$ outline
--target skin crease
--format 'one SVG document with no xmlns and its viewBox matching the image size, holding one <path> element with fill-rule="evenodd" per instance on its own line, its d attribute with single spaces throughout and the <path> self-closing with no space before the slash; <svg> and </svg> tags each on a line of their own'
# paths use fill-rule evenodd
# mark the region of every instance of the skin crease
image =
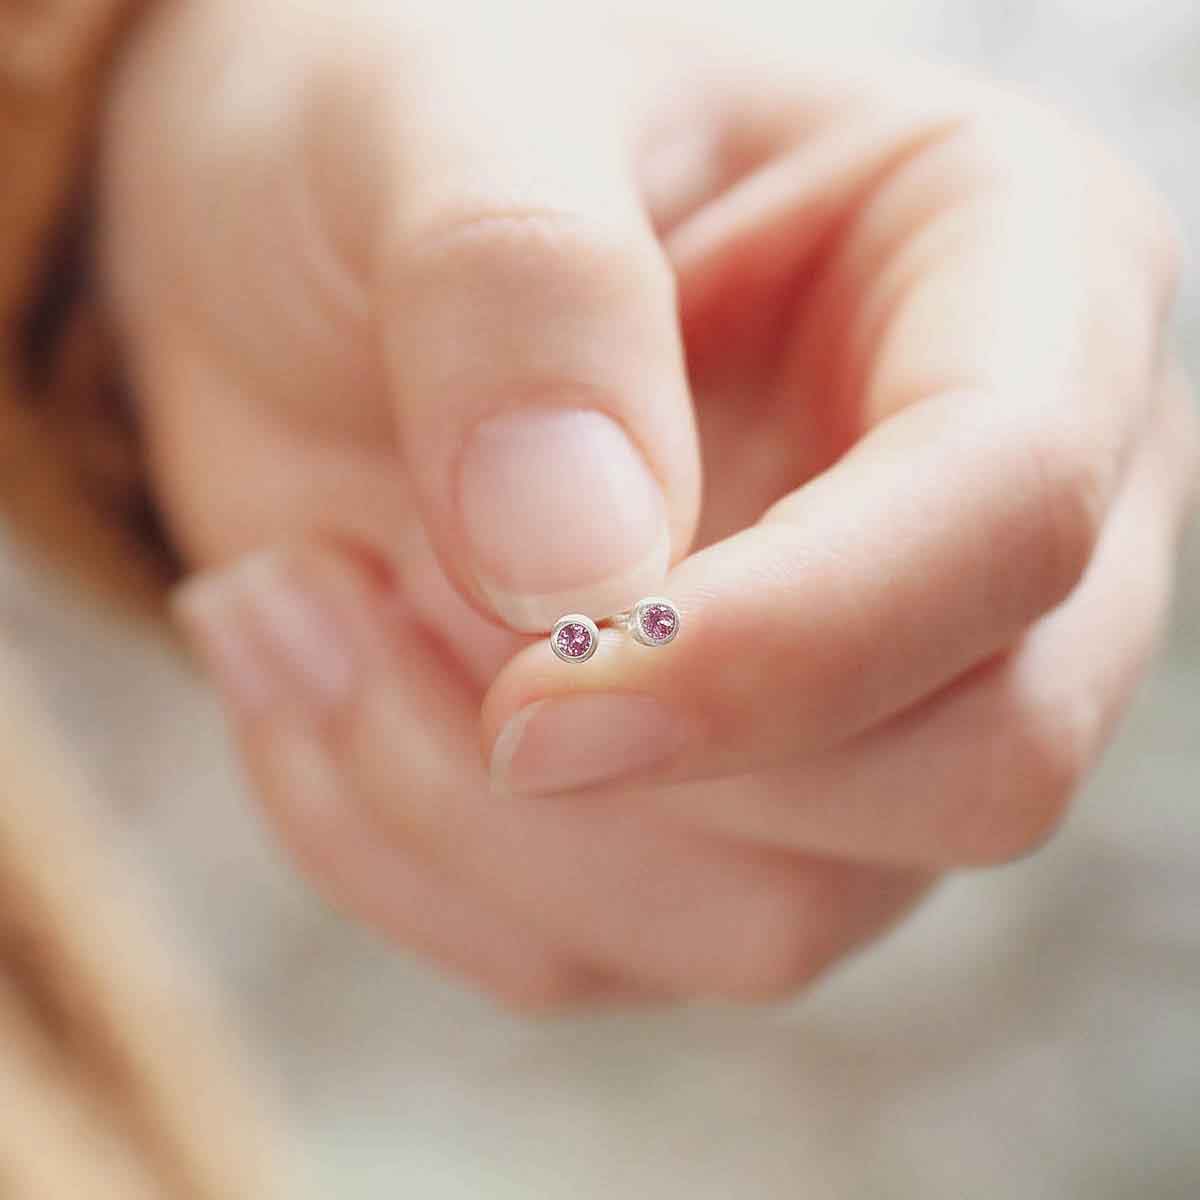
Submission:
<svg viewBox="0 0 1200 1200">
<path fill-rule="evenodd" d="M 1174 546 L 1194 480 L 1194 416 L 1165 338 L 1178 255 L 1170 219 L 1146 184 L 1065 118 L 992 85 L 918 63 L 768 61 L 719 39 L 612 17 L 601 30 L 568 6 L 394 5 L 355 0 L 331 23 L 321 5 L 187 0 L 160 8 L 117 75 L 104 154 L 102 253 L 136 382 L 159 501 L 196 575 L 177 611 L 219 687 L 266 812 L 298 862 L 338 904 L 515 1007 L 786 995 L 887 928 L 948 868 L 1011 859 L 1048 837 L 1116 724 L 1152 651 L 1171 589 Z M 477 578 L 455 488 L 479 424 L 557 408 L 594 410 L 618 423 L 661 491 L 672 570 L 636 594 L 668 594 L 684 614 L 672 646 L 648 651 L 608 631 L 586 666 L 558 664 L 540 638 L 508 629 Z M 625 779 L 563 794 L 538 791 L 501 735 L 580 695 L 650 697 L 673 720 L 672 754 Z M 535 547 L 558 535 L 554 527 L 514 531 Z M 544 483 L 535 463 L 494 477 Z M 488 778 L 497 739 L 507 746 L 499 778 Z"/>
</svg>

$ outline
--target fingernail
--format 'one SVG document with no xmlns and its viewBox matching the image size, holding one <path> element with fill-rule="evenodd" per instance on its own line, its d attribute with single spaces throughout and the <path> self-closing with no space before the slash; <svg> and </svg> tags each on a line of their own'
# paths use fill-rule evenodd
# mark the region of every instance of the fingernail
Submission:
<svg viewBox="0 0 1200 1200">
<path fill-rule="evenodd" d="M 270 702 L 273 686 L 260 655 L 255 650 L 248 626 L 237 608 L 229 591 L 216 580 L 205 579 L 187 583 L 172 597 L 172 609 L 178 623 L 209 675 L 233 707 L 249 715 L 262 711 Z"/>
<path fill-rule="evenodd" d="M 321 709 L 329 708 L 343 700 L 351 685 L 354 669 L 352 650 L 333 611 L 300 579 L 290 574 L 273 555 L 260 555 L 228 569 L 188 582 L 175 595 L 172 607 L 182 627 L 232 708 L 249 717 L 281 702 Z"/>
<path fill-rule="evenodd" d="M 682 748 L 689 732 L 685 720 L 652 697 L 615 694 L 594 694 L 535 702 L 516 714 L 496 739 L 492 756 L 492 778 L 500 789 L 524 794 L 566 791 L 634 776 L 664 763 Z"/>
<path fill-rule="evenodd" d="M 617 422 L 596 410 L 539 408 L 515 412 L 486 421 L 476 429 L 462 460 L 460 486 L 461 515 L 478 585 L 497 614 L 514 629 L 529 632 L 547 631 L 564 611 L 578 611 L 599 619 L 625 608 L 662 585 L 668 563 L 669 543 L 664 497 L 645 460 Z"/>
</svg>

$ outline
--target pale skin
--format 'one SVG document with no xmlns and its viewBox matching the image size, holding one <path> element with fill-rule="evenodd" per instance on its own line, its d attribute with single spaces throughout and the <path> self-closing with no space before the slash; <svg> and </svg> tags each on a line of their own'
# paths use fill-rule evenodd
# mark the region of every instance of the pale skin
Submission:
<svg viewBox="0 0 1200 1200">
<path fill-rule="evenodd" d="M 118 74 L 105 148 L 102 251 L 135 379 L 160 506 L 194 575 L 176 610 L 219 687 L 250 775 L 279 836 L 317 885 L 346 910 L 509 1005 L 532 1009 L 568 1004 L 787 996 L 897 921 L 946 869 L 1002 862 L 1035 848 L 1053 831 L 1127 705 L 1161 630 L 1196 465 L 1193 411 L 1167 332 L 1179 256 L 1173 222 L 1147 183 L 1067 118 L 999 87 L 919 63 L 756 55 L 729 42 L 560 5 L 419 4 L 183 0 L 162 6 Z M 543 632 L 566 610 L 601 617 L 654 592 L 673 598 L 684 624 L 671 646 L 647 650 L 610 629 L 590 662 L 570 667 L 551 656 Z"/>
</svg>

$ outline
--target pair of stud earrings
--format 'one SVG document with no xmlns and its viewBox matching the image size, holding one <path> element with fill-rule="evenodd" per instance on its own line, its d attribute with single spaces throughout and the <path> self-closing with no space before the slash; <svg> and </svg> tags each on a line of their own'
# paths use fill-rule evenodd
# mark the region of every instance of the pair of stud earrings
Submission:
<svg viewBox="0 0 1200 1200">
<path fill-rule="evenodd" d="M 636 642 L 646 646 L 662 646 L 673 640 L 679 632 L 680 618 L 677 608 L 668 600 L 662 597 L 652 596 L 639 601 L 633 608 L 607 619 L 606 623 L 630 633 Z M 599 640 L 598 624 L 584 614 L 572 613 L 563 616 L 555 624 L 550 634 L 550 646 L 555 655 L 564 662 L 579 663 L 586 661 L 595 653 Z"/>
</svg>

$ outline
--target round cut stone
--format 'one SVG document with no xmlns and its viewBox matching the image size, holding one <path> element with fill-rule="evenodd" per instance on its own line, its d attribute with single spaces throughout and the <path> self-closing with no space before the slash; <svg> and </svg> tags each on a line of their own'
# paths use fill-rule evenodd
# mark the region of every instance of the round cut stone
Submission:
<svg viewBox="0 0 1200 1200">
<path fill-rule="evenodd" d="M 592 647 L 593 635 L 590 629 L 580 622 L 571 621 L 564 624 L 558 629 L 556 636 L 556 646 L 561 656 L 570 659 L 577 659 L 585 657 Z"/>
<path fill-rule="evenodd" d="M 659 643 L 670 640 L 678 629 L 678 615 L 674 608 L 667 604 L 655 602 L 644 606 L 640 612 L 640 628 L 649 641 Z"/>
</svg>

